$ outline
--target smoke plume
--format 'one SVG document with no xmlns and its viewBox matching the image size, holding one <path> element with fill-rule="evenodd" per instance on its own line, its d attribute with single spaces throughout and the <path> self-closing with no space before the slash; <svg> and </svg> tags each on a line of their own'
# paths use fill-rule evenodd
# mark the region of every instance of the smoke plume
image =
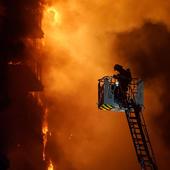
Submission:
<svg viewBox="0 0 170 170">
<path fill-rule="evenodd" d="M 157 93 L 161 107 L 161 112 L 154 118 L 153 118 L 160 134 L 161 134 L 163 139 L 165 143 L 169 146 L 170 142 L 170 133 L 166 130 L 170 128 L 169 124 L 170 118 L 169 110 L 170 100 L 168 93 L 169 88 L 170 84 L 169 66 L 170 62 L 170 33 L 166 25 L 162 23 L 156 23 L 146 22 L 143 26 L 135 29 L 129 32 L 119 33 L 117 36 L 117 49 L 119 53 L 124 59 L 127 62 L 132 66 L 137 73 L 142 79 L 146 80 L 146 85 L 148 81 L 153 88 L 155 93 Z M 156 92 L 158 85 L 160 89 L 160 92 Z M 150 104 L 152 108 L 153 107 L 152 100 Z"/>
<path fill-rule="evenodd" d="M 146 101 L 148 109 L 156 111 L 156 115 L 149 115 L 154 122 L 158 120 L 157 116 L 164 119 L 158 111 L 163 109 L 165 105 L 160 104 L 159 100 L 163 101 L 164 91 L 161 87 L 157 75 L 164 84 L 166 76 L 161 76 L 168 68 L 161 72 L 157 71 L 158 60 L 162 63 L 168 63 L 168 59 L 159 60 L 160 53 L 167 51 L 169 37 L 168 28 L 162 22 L 169 26 L 169 1 L 163 2 L 159 0 L 153 2 L 145 0 L 140 2 L 132 0 L 127 0 L 111 1 L 113 0 L 99 1 L 94 0 L 90 1 L 69 0 L 63 1 L 49 0 L 44 10 L 43 20 L 44 42 L 45 55 L 43 59 L 45 92 L 48 97 L 49 115 L 49 121 L 51 132 L 50 141 L 48 147 L 48 151 L 51 156 L 56 167 L 60 170 L 74 169 L 75 170 L 86 170 L 137 169 L 138 165 L 127 125 L 124 115 L 104 112 L 100 112 L 96 109 L 97 95 L 97 79 L 105 75 L 109 75 L 113 74 L 112 66 L 117 63 L 131 66 L 132 70 L 147 81 L 149 85 L 152 84 L 152 88 L 156 86 L 156 90 L 159 97 L 153 92 L 149 86 L 146 87 L 147 94 Z M 169 153 L 166 146 L 162 145 L 161 140 L 168 141 L 169 137 L 164 133 L 165 125 L 163 120 L 158 123 L 160 128 L 154 128 L 150 120 L 148 125 L 155 130 L 156 129 L 162 134 L 162 138 L 156 135 L 154 145 L 162 151 L 156 151 L 161 169 L 167 170 L 168 166 L 168 157 L 165 152 Z M 154 96 L 153 103 L 158 103 L 155 108 L 149 106 L 149 95 Z M 140 68 L 144 65 L 145 69 L 151 70 L 149 74 L 144 70 Z M 155 62 L 151 59 L 154 54 L 156 55 Z M 152 21 L 145 24 L 145 20 Z M 159 44 L 158 39 L 163 45 Z"/>
</svg>

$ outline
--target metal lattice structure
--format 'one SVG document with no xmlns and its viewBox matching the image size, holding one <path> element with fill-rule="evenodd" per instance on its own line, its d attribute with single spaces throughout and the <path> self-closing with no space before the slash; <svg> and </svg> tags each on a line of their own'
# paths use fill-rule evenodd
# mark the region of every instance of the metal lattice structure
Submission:
<svg viewBox="0 0 170 170">
<path fill-rule="evenodd" d="M 131 135 L 133 143 L 136 153 L 139 164 L 140 162 L 141 168 L 143 170 L 158 170 L 155 159 L 150 141 L 146 127 L 142 111 L 143 111 L 144 98 L 143 96 L 144 88 L 144 84 L 142 80 L 138 79 L 132 79 L 131 83 L 129 84 L 128 89 L 127 91 L 124 91 L 119 84 L 116 79 L 111 76 L 106 76 L 98 80 L 98 108 L 102 110 L 106 110 L 116 112 L 124 112 L 126 115 L 127 120 Z"/>
</svg>

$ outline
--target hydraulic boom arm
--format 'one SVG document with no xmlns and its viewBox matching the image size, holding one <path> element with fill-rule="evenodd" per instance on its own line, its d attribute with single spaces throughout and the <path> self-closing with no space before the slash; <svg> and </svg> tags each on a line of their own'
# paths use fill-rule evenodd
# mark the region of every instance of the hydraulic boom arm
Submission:
<svg viewBox="0 0 170 170">
<path fill-rule="evenodd" d="M 143 111 L 143 97 L 144 85 L 142 80 L 138 79 L 133 79 L 131 78 L 131 74 L 129 69 L 126 70 L 121 66 L 117 64 L 115 67 L 119 73 L 119 74 L 112 76 L 106 76 L 98 80 L 98 108 L 102 110 L 104 110 L 116 112 L 124 112 L 126 116 L 132 139 L 135 149 L 138 161 L 140 163 L 141 169 L 142 170 L 158 170 L 150 141 L 147 130 L 142 111 Z"/>
</svg>

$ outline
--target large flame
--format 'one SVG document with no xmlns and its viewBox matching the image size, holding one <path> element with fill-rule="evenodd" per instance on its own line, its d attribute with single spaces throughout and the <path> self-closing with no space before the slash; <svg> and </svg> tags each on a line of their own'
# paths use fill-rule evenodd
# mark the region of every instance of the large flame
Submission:
<svg viewBox="0 0 170 170">
<path fill-rule="evenodd" d="M 47 6 L 44 11 L 43 28 L 45 35 L 44 41 L 46 45 L 45 46 L 48 51 L 46 62 L 48 71 L 48 75 L 45 79 L 45 83 L 49 93 L 50 92 L 54 93 L 54 91 L 58 93 L 66 94 L 71 93 L 76 90 L 77 86 L 79 86 L 83 75 L 89 77 L 92 72 L 94 73 L 97 79 L 96 73 L 99 72 L 101 73 L 102 67 L 97 64 L 102 56 L 107 56 L 108 54 L 107 50 L 101 50 L 102 45 L 107 46 L 107 44 L 103 44 L 102 42 L 98 42 L 97 37 L 99 35 L 95 35 L 94 30 L 92 30 L 88 24 L 83 21 L 85 18 L 75 11 L 74 11 L 74 2 L 72 7 L 71 3 L 69 7 L 67 7 L 63 4 L 55 4 L 52 6 Z M 97 57 L 98 61 L 96 62 Z M 96 66 L 94 67 L 95 62 Z"/>
<path fill-rule="evenodd" d="M 42 128 L 43 144 L 43 160 L 46 161 L 46 147 L 48 139 L 48 131 L 49 133 L 48 124 L 47 118 L 48 116 L 48 109 L 45 102 L 43 100 L 41 95 L 40 94 L 40 93 L 31 92 L 31 95 L 36 98 L 39 105 L 39 107 L 40 105 L 43 111 L 42 114 L 43 120 L 42 124 Z"/>
<path fill-rule="evenodd" d="M 54 170 L 54 167 L 52 161 L 50 160 L 48 168 L 48 170 Z"/>
<path fill-rule="evenodd" d="M 49 108 L 49 112 L 53 112 L 51 120 L 53 122 L 50 126 L 54 127 L 53 139 L 60 148 L 55 148 L 51 151 L 53 155 L 57 154 L 58 150 L 62 150 L 63 153 L 60 160 L 54 160 L 61 169 L 71 169 L 71 167 L 67 167 L 69 163 L 77 169 L 81 169 L 82 166 L 87 166 L 95 158 L 91 155 L 101 155 L 109 145 L 110 141 L 101 140 L 101 136 L 98 134 L 105 133 L 105 129 L 110 129 L 111 132 L 112 123 L 104 122 L 100 124 L 93 123 L 100 121 L 100 114 L 97 113 L 97 107 L 96 103 L 97 101 L 96 84 L 99 77 L 104 75 L 109 64 L 107 57 L 109 57 L 110 49 L 111 45 L 109 44 L 110 40 L 106 41 L 108 35 L 104 35 L 91 26 L 85 13 L 81 13 L 75 9 L 80 7 L 76 3 L 70 4 L 66 7 L 64 3 L 62 4 L 54 4 L 45 8 L 43 22 L 42 24 L 45 35 L 44 40 L 46 53 L 46 58 L 44 61 L 45 70 L 43 75 L 45 86 L 45 92 L 47 96 L 54 99 L 53 101 L 54 105 Z M 57 101 L 60 101 L 62 107 L 58 106 Z M 82 128 L 87 132 L 80 132 Z M 109 118 L 106 113 L 105 119 Z M 106 145 L 105 147 L 101 147 L 101 145 Z M 96 134 L 92 133 L 96 130 Z M 57 155 L 54 159 L 58 159 Z M 101 63 L 106 63 L 102 65 Z"/>
<path fill-rule="evenodd" d="M 142 1 L 140 5 L 138 1 L 124 0 L 117 1 L 107 0 L 106 1 L 96 0 L 89 1 L 73 0 L 62 1 L 46 0 L 50 3 L 44 9 L 44 14 L 42 24 L 43 30 L 45 34 L 44 41 L 44 46 L 46 54 L 43 60 L 45 70 L 43 74 L 46 95 L 52 100 L 49 107 L 49 112 L 52 112 L 50 122 L 54 130 L 53 139 L 59 147 L 54 149 L 52 153 L 55 156 L 55 150 L 60 162 L 64 164 L 69 160 L 75 169 L 100 169 L 126 169 L 128 164 L 128 169 L 137 169 L 134 164 L 129 164 L 129 161 L 134 161 L 135 154 L 130 152 L 131 158 L 126 150 L 129 148 L 133 151 L 132 145 L 128 135 L 128 131 L 126 121 L 122 122 L 122 118 L 114 117 L 110 114 L 98 112 L 96 108 L 97 96 L 97 86 L 96 88 L 97 79 L 108 74 L 113 74 L 111 68 L 116 63 L 128 65 L 120 58 L 118 58 L 113 48 L 114 44 L 114 39 L 117 32 L 128 31 L 140 26 L 146 19 L 158 21 L 162 18 L 166 20 L 165 10 L 166 3 L 158 3 L 154 2 L 155 8 L 153 8 L 153 3 L 146 0 Z M 126 164 L 120 166 L 120 159 L 126 160 Z M 65 165 L 63 169 L 72 169 Z M 159 9 L 159 16 L 158 14 L 155 9 Z M 122 142 L 126 140 L 126 144 Z"/>
<path fill-rule="evenodd" d="M 48 110 L 49 109 L 45 108 L 43 122 L 42 130 L 43 138 L 43 159 L 45 162 L 46 158 L 46 148 L 48 137 L 48 130 L 49 132 L 48 127 L 47 117 L 48 115 Z"/>
<path fill-rule="evenodd" d="M 97 111 L 97 96 L 96 87 L 97 79 L 106 74 L 108 65 L 113 66 L 109 61 L 111 44 L 107 34 L 100 31 L 93 23 L 94 15 L 91 18 L 88 11 L 83 8 L 82 4 L 77 1 L 71 1 L 68 4 L 64 3 L 53 4 L 49 6 L 46 6 L 44 13 L 44 18 L 42 24 L 44 33 L 45 33 L 44 41 L 46 53 L 46 57 L 44 60 L 44 66 L 45 70 L 43 74 L 44 84 L 45 82 L 45 92 L 48 97 L 53 98 L 52 100 L 53 105 L 50 105 L 49 111 L 52 117 L 50 126 L 53 126 L 53 139 L 60 148 L 53 148 L 52 155 L 58 155 L 58 151 L 62 150 L 59 160 L 54 161 L 62 169 L 71 169 L 67 163 L 69 161 L 71 165 L 77 169 L 82 169 L 83 165 L 88 167 L 85 169 L 90 169 L 89 164 L 99 156 L 103 155 L 106 151 L 110 152 L 108 148 L 110 144 L 110 140 L 102 139 L 102 135 L 106 134 L 111 137 L 113 133 L 112 131 L 113 121 L 102 121 L 110 119 L 109 115 L 105 113 L 101 115 Z M 103 120 L 101 120 L 101 116 L 103 116 Z M 109 134 L 105 131 L 109 130 Z M 58 159 L 57 156 L 53 159 Z M 103 32 L 108 31 L 104 29 Z M 56 102 L 59 101 L 60 105 Z M 82 129 L 85 132 L 81 132 Z M 101 147 L 103 145 L 106 147 Z"/>
</svg>

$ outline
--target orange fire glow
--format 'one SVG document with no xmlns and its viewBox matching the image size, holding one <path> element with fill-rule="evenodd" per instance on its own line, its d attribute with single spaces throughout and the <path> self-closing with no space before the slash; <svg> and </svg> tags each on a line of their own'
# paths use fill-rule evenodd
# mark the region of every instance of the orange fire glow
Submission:
<svg viewBox="0 0 170 170">
<path fill-rule="evenodd" d="M 57 24 L 61 24 L 61 16 L 59 12 L 56 8 L 52 6 L 53 7 L 48 7 L 45 12 L 44 15 L 47 15 L 45 16 L 49 17 L 50 21 L 53 27 L 54 26 Z"/>
<path fill-rule="evenodd" d="M 49 163 L 48 170 L 54 170 L 54 167 L 52 161 L 50 159 Z"/>
<path fill-rule="evenodd" d="M 153 4 L 146 0 L 140 5 L 138 1 L 121 0 L 119 1 L 106 0 L 106 1 L 97 0 L 87 1 L 76 0 L 60 1 L 48 0 L 50 5 L 45 7 L 42 24 L 42 28 L 44 32 L 44 47 L 46 54 L 43 65 L 44 69 L 43 76 L 46 94 L 52 101 L 49 110 L 52 110 L 50 126 L 52 126 L 54 130 L 52 139 L 60 146 L 59 151 L 61 150 L 62 154 L 60 158 L 62 163 L 66 161 L 61 159 L 69 160 L 75 169 L 103 169 L 127 169 L 138 169 L 135 166 L 130 168 L 129 160 L 134 162 L 135 153 L 130 153 L 133 157 L 131 160 L 129 153 L 124 152 L 128 147 L 133 151 L 132 145 L 128 135 L 129 133 L 127 126 L 127 122 L 122 118 L 120 114 L 115 117 L 111 117 L 116 114 L 111 114 L 104 112 L 98 112 L 96 104 L 97 100 L 97 80 L 103 76 L 113 74 L 112 66 L 116 63 L 125 64 L 115 53 L 113 48 L 115 35 L 118 32 L 122 32 L 130 30 L 142 24 L 145 18 L 153 18 L 158 21 L 162 14 L 163 8 L 155 7 L 161 11 L 159 16 L 154 8 Z M 126 160 L 126 164 L 120 165 L 121 159 Z M 58 148 L 54 148 L 53 152 L 58 155 Z M 102 166 L 99 162 L 103 162 Z M 124 141 L 127 141 L 125 145 Z M 141 8 L 143 6 L 146 8 Z"/>
<path fill-rule="evenodd" d="M 48 124 L 47 118 L 48 116 L 48 109 L 44 101 L 43 100 L 41 95 L 40 94 L 40 93 L 31 92 L 30 94 L 35 98 L 36 98 L 39 105 L 40 106 L 42 107 L 43 111 L 42 113 L 43 115 L 42 131 L 43 143 L 43 160 L 46 161 L 46 147 L 48 139 L 48 131 L 49 133 Z M 51 133 L 50 131 L 50 135 L 51 137 Z"/>
<path fill-rule="evenodd" d="M 51 113 L 54 113 L 52 119 L 55 123 L 49 125 L 54 127 L 52 139 L 60 146 L 59 150 L 62 150 L 64 156 L 61 156 L 61 160 L 66 159 L 70 161 L 76 169 L 81 169 L 82 166 L 88 164 L 95 158 L 90 155 L 102 155 L 105 150 L 110 144 L 109 139 L 108 141 L 102 140 L 99 134 L 104 133 L 104 130 L 112 129 L 112 123 L 104 122 L 100 124 L 93 123 L 100 121 L 100 114 L 98 114 L 96 104 L 97 100 L 96 85 L 97 79 L 106 73 L 107 64 L 109 64 L 107 58 L 109 55 L 110 42 L 107 42 L 108 37 L 97 31 L 93 26 L 93 18 L 89 17 L 89 13 L 78 3 L 75 2 L 67 4 L 61 3 L 55 3 L 51 6 L 46 6 L 42 23 L 43 30 L 45 34 L 44 37 L 45 51 L 47 52 L 44 64 L 44 71 L 43 75 L 46 97 L 54 97 L 54 106 L 49 110 L 54 109 Z M 57 164 L 65 164 L 65 161 L 58 162 L 56 161 Z M 54 148 L 53 153 L 58 152 L 58 148 Z M 61 101 L 61 108 L 56 102 L 57 101 Z M 86 132 L 81 133 L 81 129 L 87 130 Z M 109 119 L 106 113 L 105 119 Z M 104 149 L 101 145 L 107 145 Z M 60 109 L 64 111 L 58 111 L 57 109 Z M 93 131 L 96 132 L 93 137 Z M 100 64 L 104 62 L 104 66 Z M 66 165 L 57 165 L 62 166 Z"/>
<path fill-rule="evenodd" d="M 43 160 L 46 160 L 46 155 L 45 151 L 48 138 L 48 125 L 47 118 L 48 114 L 48 110 L 46 107 L 44 114 L 44 119 L 42 128 L 43 140 Z"/>
</svg>

